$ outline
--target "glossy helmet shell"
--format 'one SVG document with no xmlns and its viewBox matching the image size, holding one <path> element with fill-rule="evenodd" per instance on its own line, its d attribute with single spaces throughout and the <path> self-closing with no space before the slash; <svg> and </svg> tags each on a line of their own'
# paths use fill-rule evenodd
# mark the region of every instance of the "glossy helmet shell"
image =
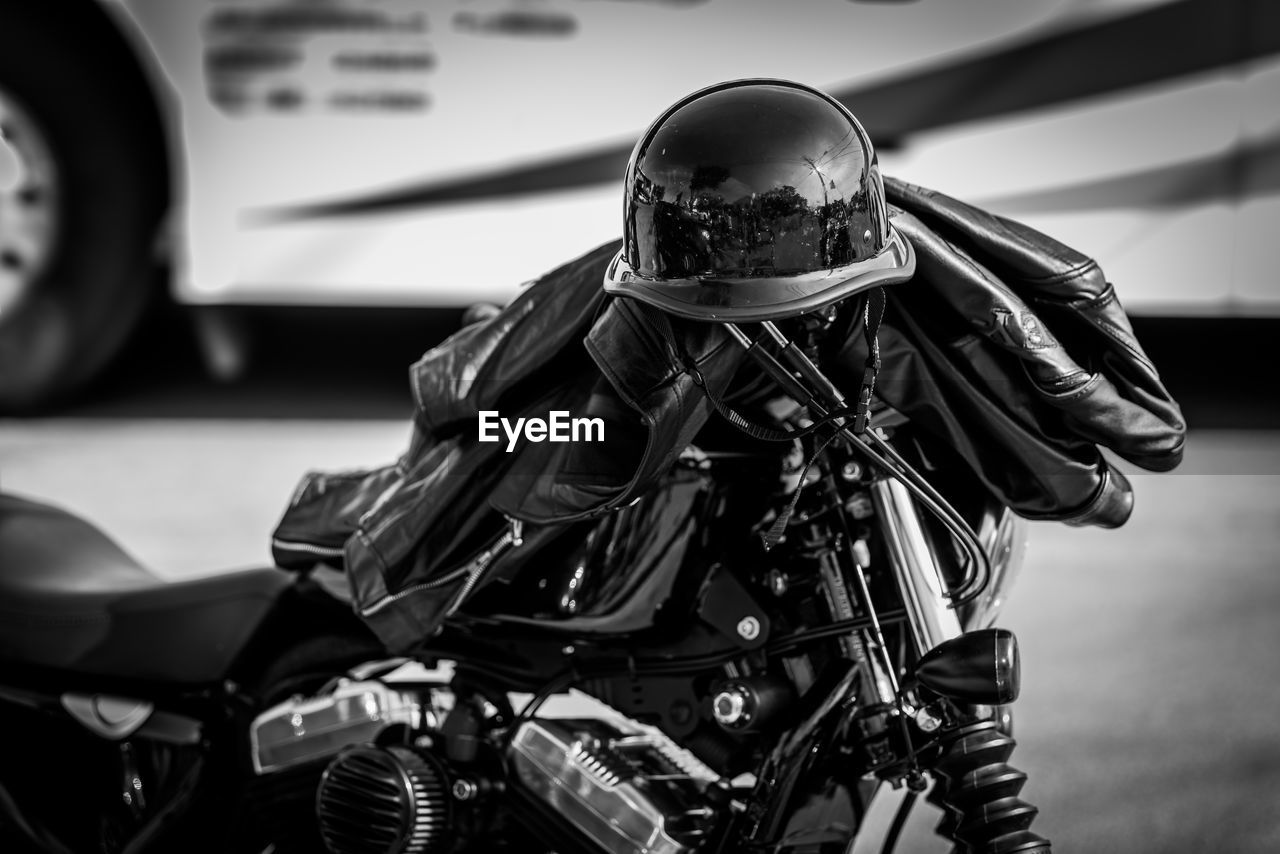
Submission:
<svg viewBox="0 0 1280 854">
<path fill-rule="evenodd" d="M 633 297 L 681 317 L 713 321 L 754 321 L 779 319 L 812 311 L 875 286 L 905 281 L 915 269 L 911 246 L 890 224 L 877 160 L 869 138 L 855 117 L 832 97 L 806 86 L 785 80 L 749 79 L 723 83 L 699 91 L 674 104 L 651 125 L 633 150 L 625 176 L 624 245 L 607 270 L 604 287 L 607 293 Z"/>
</svg>

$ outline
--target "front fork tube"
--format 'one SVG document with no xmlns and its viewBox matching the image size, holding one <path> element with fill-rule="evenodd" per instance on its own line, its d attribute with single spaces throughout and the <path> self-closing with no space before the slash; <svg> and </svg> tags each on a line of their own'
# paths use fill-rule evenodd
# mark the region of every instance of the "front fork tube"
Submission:
<svg viewBox="0 0 1280 854">
<path fill-rule="evenodd" d="M 958 615 L 949 605 L 940 566 L 924 530 L 917 506 L 905 486 L 895 479 L 885 478 L 871 484 L 873 502 L 906 612 L 917 655 L 921 655 L 944 642 L 960 635 L 962 630 Z"/>
</svg>

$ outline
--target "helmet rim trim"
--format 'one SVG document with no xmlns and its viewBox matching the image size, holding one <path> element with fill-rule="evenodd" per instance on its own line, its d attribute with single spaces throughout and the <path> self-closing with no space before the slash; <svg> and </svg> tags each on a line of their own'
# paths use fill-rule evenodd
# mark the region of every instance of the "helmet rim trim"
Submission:
<svg viewBox="0 0 1280 854">
<path fill-rule="evenodd" d="M 915 273 L 916 258 L 912 244 L 890 225 L 889 239 L 882 251 L 875 256 L 840 267 L 793 275 L 753 278 L 693 277 L 670 279 L 653 279 L 638 275 L 624 259 L 625 249 L 618 252 L 608 266 L 604 278 L 604 291 L 610 295 L 631 297 L 682 318 L 710 322 L 749 322 L 784 319 L 815 311 L 876 286 L 896 284 L 909 280 Z M 691 301 L 678 296 L 675 289 L 720 284 L 737 288 L 740 295 L 744 283 L 770 290 L 780 285 L 814 284 L 836 278 L 838 283 L 793 299 L 750 305 L 729 306 L 712 302 Z"/>
</svg>

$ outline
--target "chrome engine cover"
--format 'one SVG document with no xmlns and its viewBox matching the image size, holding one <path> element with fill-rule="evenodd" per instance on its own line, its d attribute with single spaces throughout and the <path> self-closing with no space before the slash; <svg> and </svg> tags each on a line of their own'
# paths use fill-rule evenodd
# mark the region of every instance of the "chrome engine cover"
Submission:
<svg viewBox="0 0 1280 854">
<path fill-rule="evenodd" d="M 380 732 L 391 724 L 402 723 L 416 729 L 423 723 L 424 710 L 420 693 L 399 691 L 379 680 L 356 681 L 342 680 L 329 692 L 313 698 L 292 698 L 259 714 L 250 726 L 251 754 L 255 772 L 261 774 L 334 755 L 350 744 L 373 741 Z"/>
<path fill-rule="evenodd" d="M 523 724 L 511 740 L 509 757 L 516 778 L 525 790 L 583 832 L 603 850 L 620 854 L 676 854 L 695 850 L 710 829 L 714 812 L 706 807 L 702 792 L 706 782 L 681 771 L 650 738 L 625 735 L 598 720 L 536 719 Z"/>
</svg>

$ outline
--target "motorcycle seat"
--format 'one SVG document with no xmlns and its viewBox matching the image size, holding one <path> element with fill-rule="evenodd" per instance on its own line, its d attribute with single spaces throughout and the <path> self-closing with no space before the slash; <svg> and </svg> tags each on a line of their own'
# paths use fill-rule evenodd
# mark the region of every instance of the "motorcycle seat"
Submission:
<svg viewBox="0 0 1280 854">
<path fill-rule="evenodd" d="M 173 582 L 164 580 L 140 564 L 97 527 L 68 511 L 12 495 L 0 494 L 0 662 L 87 675 L 172 684 L 199 684 L 221 681 L 293 576 L 278 568 L 262 568 Z"/>
</svg>

